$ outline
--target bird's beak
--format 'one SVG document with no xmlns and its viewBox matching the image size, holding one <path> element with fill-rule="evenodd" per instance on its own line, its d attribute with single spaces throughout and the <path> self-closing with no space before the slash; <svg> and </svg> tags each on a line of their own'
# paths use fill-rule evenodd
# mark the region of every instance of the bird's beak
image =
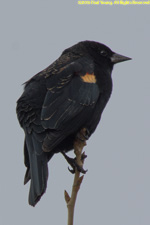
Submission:
<svg viewBox="0 0 150 225">
<path fill-rule="evenodd" d="M 125 61 L 130 60 L 132 59 L 130 58 L 116 53 L 114 53 L 111 58 L 111 61 L 113 64 Z"/>
</svg>

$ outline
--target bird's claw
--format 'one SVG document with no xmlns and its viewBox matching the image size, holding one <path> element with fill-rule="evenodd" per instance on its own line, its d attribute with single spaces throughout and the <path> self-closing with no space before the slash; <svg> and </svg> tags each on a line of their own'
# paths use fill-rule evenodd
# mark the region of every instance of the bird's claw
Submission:
<svg viewBox="0 0 150 225">
<path fill-rule="evenodd" d="M 75 174 L 75 169 L 71 169 L 68 167 L 69 172 L 72 172 L 70 173 Z"/>
<path fill-rule="evenodd" d="M 88 171 L 86 170 L 84 170 L 82 166 L 78 165 L 76 161 L 76 158 L 71 158 L 68 156 L 67 156 L 65 152 L 62 152 L 63 155 L 72 168 L 71 170 L 68 166 L 68 170 L 73 174 L 75 173 L 76 169 L 80 172 L 84 174 Z M 81 156 L 81 161 L 84 162 L 84 161 L 87 156 L 87 154 L 86 156 L 84 151 Z"/>
<path fill-rule="evenodd" d="M 71 165 L 73 169 L 70 169 L 68 166 L 68 170 L 73 174 L 75 173 L 76 169 L 80 172 L 84 174 L 87 174 L 85 173 L 89 170 L 84 170 L 82 166 L 79 166 L 76 162 L 75 166 L 73 166 Z"/>
<path fill-rule="evenodd" d="M 81 160 L 83 163 L 86 157 L 87 159 L 87 154 L 86 156 L 84 151 L 81 156 Z"/>
</svg>

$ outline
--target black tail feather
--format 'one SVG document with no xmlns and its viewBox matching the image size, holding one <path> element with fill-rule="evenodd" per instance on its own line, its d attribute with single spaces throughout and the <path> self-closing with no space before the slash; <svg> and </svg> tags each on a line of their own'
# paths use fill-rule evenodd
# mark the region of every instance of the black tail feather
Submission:
<svg viewBox="0 0 150 225">
<path fill-rule="evenodd" d="M 39 201 L 41 197 L 44 193 L 46 191 L 48 175 L 48 168 L 47 164 L 48 160 L 48 156 L 47 153 L 43 152 L 42 147 L 42 143 L 37 141 L 33 136 L 32 134 L 26 134 L 26 146 L 28 153 L 29 163 L 29 167 L 27 167 L 27 171 L 26 171 L 24 183 L 26 184 L 31 178 L 29 197 L 29 204 L 33 206 L 35 206 L 38 201 Z M 36 145 L 36 150 L 35 148 Z"/>
<path fill-rule="evenodd" d="M 48 175 L 47 161 L 47 157 L 43 157 L 45 156 L 43 153 L 42 157 L 40 156 L 35 155 L 37 154 L 32 154 L 31 159 L 32 163 L 30 167 L 31 173 L 31 180 L 29 196 L 29 204 L 33 206 L 39 201 L 41 197 L 44 193 L 46 191 Z"/>
</svg>

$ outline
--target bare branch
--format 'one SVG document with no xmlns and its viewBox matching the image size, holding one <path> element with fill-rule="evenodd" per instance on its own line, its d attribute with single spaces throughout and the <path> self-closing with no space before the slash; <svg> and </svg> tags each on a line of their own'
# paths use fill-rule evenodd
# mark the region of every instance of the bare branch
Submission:
<svg viewBox="0 0 150 225">
<path fill-rule="evenodd" d="M 68 225 L 73 225 L 74 211 L 76 201 L 78 192 L 84 176 L 82 175 L 80 178 L 80 172 L 79 172 L 76 167 L 75 172 L 74 179 L 72 189 L 71 198 L 67 192 L 66 190 L 65 193 L 65 200 L 67 204 L 68 212 Z M 82 151 L 84 147 L 86 144 L 85 138 L 84 136 L 84 132 L 86 132 L 86 129 L 82 129 L 80 132 L 80 133 L 82 136 L 82 140 L 78 138 L 77 137 L 74 143 L 74 152 L 76 156 L 76 162 L 82 169 L 83 167 L 84 159 L 86 158 L 85 153 L 82 153 Z"/>
</svg>

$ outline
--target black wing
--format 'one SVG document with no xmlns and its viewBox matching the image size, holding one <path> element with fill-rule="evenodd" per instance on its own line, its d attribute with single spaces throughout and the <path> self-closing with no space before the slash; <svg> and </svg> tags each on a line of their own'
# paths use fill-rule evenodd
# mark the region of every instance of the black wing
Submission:
<svg viewBox="0 0 150 225">
<path fill-rule="evenodd" d="M 46 137 L 44 141 L 43 146 L 44 151 L 51 151 L 63 140 L 69 135 L 72 134 L 80 129 L 92 115 L 93 110 L 99 97 L 100 93 L 98 86 L 96 83 L 96 78 L 94 74 L 94 63 L 89 59 L 84 58 L 72 63 L 63 68 L 60 74 L 56 75 L 52 78 L 47 79 L 47 92 L 42 109 L 41 114 L 41 122 L 43 127 L 48 130 Z M 86 80 L 86 76 L 91 78 L 87 79 Z M 91 76 L 93 79 L 92 81 Z"/>
</svg>

